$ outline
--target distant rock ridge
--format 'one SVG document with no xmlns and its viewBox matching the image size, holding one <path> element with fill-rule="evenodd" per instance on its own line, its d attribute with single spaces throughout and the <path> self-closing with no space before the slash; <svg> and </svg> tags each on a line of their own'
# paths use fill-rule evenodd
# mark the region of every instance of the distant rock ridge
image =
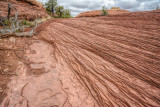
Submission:
<svg viewBox="0 0 160 107">
<path fill-rule="evenodd" d="M 78 16 L 75 17 L 92 17 L 101 16 L 102 12 L 101 10 L 93 10 L 95 11 L 90 11 L 80 13 Z M 129 13 L 129 11 L 120 9 L 119 7 L 113 7 L 109 10 L 107 10 L 109 15 L 114 15 L 118 14 Z"/>
<path fill-rule="evenodd" d="M 38 15 L 39 18 L 44 18 L 49 17 L 49 16 L 46 11 L 44 7 L 43 7 L 41 3 L 36 0 L 8 0 L 8 1 L 7 3 L 7 0 L 1 0 L 0 3 L 0 17 L 6 17 L 7 15 L 7 4 L 9 1 L 19 12 L 19 17 L 24 19 L 31 20 L 35 20 L 36 16 Z M 12 10 L 11 16 L 12 14 L 12 17 L 15 13 L 16 12 Z"/>
</svg>

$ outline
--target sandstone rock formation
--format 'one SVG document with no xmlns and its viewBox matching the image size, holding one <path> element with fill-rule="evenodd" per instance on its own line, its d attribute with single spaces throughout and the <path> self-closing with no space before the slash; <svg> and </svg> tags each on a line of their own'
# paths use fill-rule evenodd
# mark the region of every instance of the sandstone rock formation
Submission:
<svg viewBox="0 0 160 107">
<path fill-rule="evenodd" d="M 109 17 L 99 17 L 59 19 L 52 19 L 43 23 L 36 29 L 37 33 L 33 38 L 6 38 L 0 39 L 0 107 L 160 107 L 160 30 L 160 10 L 147 12 L 132 12 L 125 14 L 112 15 Z"/>
<path fill-rule="evenodd" d="M 101 10 L 93 10 L 95 11 L 90 11 L 81 13 L 76 17 L 90 17 L 101 16 L 102 12 Z M 129 11 L 123 10 L 117 7 L 114 7 L 109 10 L 107 10 L 109 14 L 110 15 L 114 15 L 118 14 L 129 13 Z"/>
<path fill-rule="evenodd" d="M 30 20 L 34 20 L 38 14 L 39 19 L 40 18 L 44 18 L 49 17 L 49 16 L 45 10 L 41 3 L 35 0 L 8 0 L 20 13 L 19 12 L 19 17 L 25 19 Z M 7 0 L 1 0 L 0 3 L 0 17 L 6 17 L 7 15 L 7 4 L 8 4 Z M 14 12 L 13 9 L 11 14 L 13 17 L 14 13 Z"/>
</svg>

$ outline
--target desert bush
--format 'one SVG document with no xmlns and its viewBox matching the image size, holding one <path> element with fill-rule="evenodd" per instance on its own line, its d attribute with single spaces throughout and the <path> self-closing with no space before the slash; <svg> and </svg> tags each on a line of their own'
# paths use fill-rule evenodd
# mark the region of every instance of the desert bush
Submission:
<svg viewBox="0 0 160 107">
<path fill-rule="evenodd" d="M 56 14 L 57 15 L 60 17 L 62 17 L 62 16 L 64 13 L 64 7 L 62 6 L 58 6 L 55 8 Z"/>
<path fill-rule="evenodd" d="M 33 27 L 35 25 L 34 22 L 29 21 L 27 20 L 23 20 L 21 24 L 22 25 L 28 26 L 29 27 Z"/>
<path fill-rule="evenodd" d="M 48 13 L 49 14 L 53 17 L 54 17 L 55 13 L 55 8 L 57 5 L 57 0 L 49 0 L 49 1 L 45 3 L 46 10 Z"/>
<path fill-rule="evenodd" d="M 12 8 L 15 8 L 16 12 L 14 17 L 12 18 L 11 18 L 9 13 L 6 18 L 2 19 L 3 18 L 0 18 L 0 22 L 3 26 L 0 30 L 0 38 L 3 38 L 11 36 L 15 36 L 19 37 L 20 35 L 20 37 L 25 36 L 29 36 L 29 37 L 35 34 L 35 29 L 37 28 L 38 24 L 37 22 L 39 21 L 36 19 L 35 24 L 32 23 L 26 20 L 22 21 L 24 20 L 18 20 L 18 16 L 19 12 L 14 6 L 9 3 L 8 4 L 8 11 L 9 9 L 8 13 L 10 12 Z M 24 32 L 25 27 L 27 27 L 24 25 L 30 26 L 28 27 L 33 26 L 34 26 L 31 30 L 30 32 Z M 9 7 L 10 6 L 12 7 Z"/>
<path fill-rule="evenodd" d="M 9 26 L 10 22 L 8 19 L 5 19 L 3 23 L 5 24 L 3 25 Z"/>
<path fill-rule="evenodd" d="M 71 14 L 71 10 L 67 9 L 66 8 L 65 10 L 63 6 L 59 6 L 57 2 L 57 0 L 50 0 L 46 3 L 44 4 L 46 5 L 44 5 L 48 14 L 55 18 L 71 18 L 72 17 Z"/>
<path fill-rule="evenodd" d="M 71 10 L 67 9 L 66 8 L 63 12 L 63 16 L 61 17 L 66 18 L 71 18 L 72 17 L 71 14 Z"/>
<path fill-rule="evenodd" d="M 3 23 L 4 26 L 8 28 L 13 24 L 16 24 L 16 22 L 14 22 L 13 18 L 14 20 L 13 16 L 12 18 L 9 19 L 11 20 L 5 19 L 0 22 Z M 33 20 L 33 22 L 26 20 L 22 20 L 24 21 L 20 21 L 19 24 L 21 26 L 33 27 L 35 25 Z"/>
<path fill-rule="evenodd" d="M 107 16 L 108 14 L 107 9 L 104 5 L 102 8 L 102 16 Z"/>
<path fill-rule="evenodd" d="M 71 15 L 71 11 L 68 9 L 64 9 L 64 7 L 62 6 L 57 6 L 55 9 L 57 17 L 56 15 L 56 18 L 71 18 L 72 16 Z"/>
</svg>

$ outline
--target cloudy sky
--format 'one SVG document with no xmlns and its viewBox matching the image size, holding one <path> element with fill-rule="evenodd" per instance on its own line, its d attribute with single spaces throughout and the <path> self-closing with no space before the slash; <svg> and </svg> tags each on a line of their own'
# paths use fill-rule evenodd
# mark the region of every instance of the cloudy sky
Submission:
<svg viewBox="0 0 160 107">
<path fill-rule="evenodd" d="M 157 9 L 155 8 L 159 5 L 160 7 L 160 0 L 57 0 L 59 5 L 63 5 L 65 8 L 70 9 L 71 9 L 72 16 L 75 16 L 82 12 L 93 10 L 100 10 L 103 5 L 104 7 L 104 5 L 109 8 L 114 7 L 120 7 L 121 9 L 125 9 L 131 11 L 145 11 L 152 10 Z M 49 0 L 37 0 L 42 2 L 44 3 Z"/>
</svg>

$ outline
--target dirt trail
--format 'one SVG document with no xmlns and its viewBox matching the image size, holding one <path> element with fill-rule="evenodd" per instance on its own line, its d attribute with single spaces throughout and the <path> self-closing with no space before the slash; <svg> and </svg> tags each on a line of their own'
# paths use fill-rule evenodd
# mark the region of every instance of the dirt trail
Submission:
<svg viewBox="0 0 160 107">
<path fill-rule="evenodd" d="M 7 97 L 3 101 L 1 105 L 3 107 L 64 107 L 106 107 L 118 106 L 122 107 L 153 106 L 157 107 L 160 106 L 160 24 L 159 19 L 160 15 L 158 10 L 155 12 L 148 12 L 141 13 L 141 17 L 138 12 L 124 15 L 118 15 L 106 17 L 88 18 L 58 19 L 54 19 L 46 22 L 37 29 L 38 34 L 33 41 L 28 50 L 25 50 L 25 60 L 29 60 L 33 62 L 26 65 L 24 61 L 20 61 L 16 70 L 20 76 L 12 77 L 12 81 L 8 85 L 9 89 Z M 42 75 L 35 75 L 37 71 Z"/>
</svg>

